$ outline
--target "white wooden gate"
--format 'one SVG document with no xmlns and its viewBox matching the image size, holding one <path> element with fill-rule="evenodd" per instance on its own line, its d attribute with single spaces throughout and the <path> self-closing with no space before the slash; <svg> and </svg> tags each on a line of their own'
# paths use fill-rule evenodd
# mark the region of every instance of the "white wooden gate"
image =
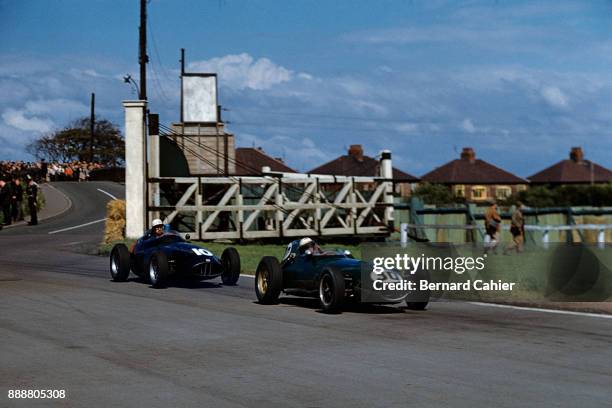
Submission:
<svg viewBox="0 0 612 408">
<path fill-rule="evenodd" d="M 275 176 L 231 177 L 205 177 L 155 178 L 149 180 L 149 191 L 162 191 L 161 202 L 151 196 L 148 205 L 149 219 L 160 217 L 167 223 L 175 225 L 184 235 L 188 233 L 195 239 L 250 239 L 280 237 L 370 235 L 388 235 L 393 224 L 392 181 L 380 178 L 291 174 L 280 174 Z"/>
</svg>

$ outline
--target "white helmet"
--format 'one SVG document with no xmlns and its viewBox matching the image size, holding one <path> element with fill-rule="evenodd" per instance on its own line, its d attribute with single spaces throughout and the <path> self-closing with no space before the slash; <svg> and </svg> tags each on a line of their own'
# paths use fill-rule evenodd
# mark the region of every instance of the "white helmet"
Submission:
<svg viewBox="0 0 612 408">
<path fill-rule="evenodd" d="M 161 225 L 163 226 L 163 223 L 161 219 L 154 219 L 152 222 L 152 228 L 154 228 Z"/>
<path fill-rule="evenodd" d="M 314 244 L 314 242 L 311 238 L 307 237 L 303 238 L 302 238 L 299 243 L 299 248 L 301 248 L 305 246 Z"/>
</svg>

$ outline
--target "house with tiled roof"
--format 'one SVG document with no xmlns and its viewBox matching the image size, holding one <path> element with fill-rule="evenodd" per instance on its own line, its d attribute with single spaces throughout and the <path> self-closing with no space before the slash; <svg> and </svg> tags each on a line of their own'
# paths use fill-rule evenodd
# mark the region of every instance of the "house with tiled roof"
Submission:
<svg viewBox="0 0 612 408">
<path fill-rule="evenodd" d="M 459 158 L 451 161 L 437 168 L 422 176 L 421 180 L 424 182 L 442 184 L 449 186 L 455 195 L 464 198 L 468 201 L 477 202 L 483 202 L 506 198 L 513 194 L 526 189 L 528 181 L 481 159 L 477 159 L 474 149 L 470 147 L 464 147 Z"/>
<path fill-rule="evenodd" d="M 254 148 L 248 148 L 242 147 L 240 148 L 236 148 L 235 153 L 236 160 L 235 167 L 235 171 L 234 175 L 247 176 L 261 175 L 263 167 L 268 167 L 270 171 L 277 172 L 296 173 L 296 171 L 285 164 L 282 158 L 269 156 L 261 147 Z"/>
<path fill-rule="evenodd" d="M 347 155 L 343 155 L 311 170 L 307 173 L 314 174 L 351 176 L 356 177 L 360 176 L 367 177 L 377 177 L 380 173 L 380 164 L 378 160 L 369 156 L 364 155 L 363 146 L 356 144 L 349 147 Z M 393 178 L 395 189 L 395 193 L 401 196 L 409 196 L 414 183 L 418 182 L 418 178 L 399 169 L 393 166 Z"/>
<path fill-rule="evenodd" d="M 590 184 L 601 183 L 612 183 L 612 171 L 594 162 L 585 159 L 583 151 L 581 147 L 573 147 L 569 154 L 569 159 L 562 160 L 555 164 L 539 172 L 534 174 L 528 178 L 532 184 L 537 185 Z"/>
</svg>

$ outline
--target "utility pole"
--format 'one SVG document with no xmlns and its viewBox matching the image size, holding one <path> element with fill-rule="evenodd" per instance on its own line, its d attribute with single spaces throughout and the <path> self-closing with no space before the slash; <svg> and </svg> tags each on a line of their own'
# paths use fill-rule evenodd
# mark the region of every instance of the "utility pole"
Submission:
<svg viewBox="0 0 612 408">
<path fill-rule="evenodd" d="M 90 162 L 94 161 L 94 140 L 95 118 L 95 93 L 91 93 L 91 98 L 90 125 L 90 153 L 89 151 Z"/>
<path fill-rule="evenodd" d="M 147 0 L 140 0 L 140 16 L 139 39 L 139 53 L 140 75 L 140 91 L 139 100 L 147 100 L 146 85 L 146 65 L 149 61 L 148 57 L 146 53 L 146 35 L 147 31 L 146 16 L 146 4 Z"/>
<path fill-rule="evenodd" d="M 185 71 L 185 49 L 181 47 L 180 68 L 180 77 L 181 81 L 180 88 L 180 121 L 183 122 L 183 96 L 184 98 L 183 91 L 183 83 L 182 85 L 183 78 Z"/>
</svg>

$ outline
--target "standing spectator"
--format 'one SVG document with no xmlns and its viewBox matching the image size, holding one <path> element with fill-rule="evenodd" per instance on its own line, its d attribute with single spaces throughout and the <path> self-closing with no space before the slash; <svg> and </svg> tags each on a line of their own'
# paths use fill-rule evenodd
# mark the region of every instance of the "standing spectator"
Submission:
<svg viewBox="0 0 612 408">
<path fill-rule="evenodd" d="M 497 210 L 497 203 L 493 202 L 487 210 L 485 214 L 485 228 L 486 232 L 485 241 L 485 255 L 489 250 L 493 250 L 495 253 L 498 243 L 498 233 L 501 227 L 501 217 Z"/>
<path fill-rule="evenodd" d="M 79 182 L 83 182 L 87 180 L 88 176 L 88 172 L 87 167 L 85 164 L 82 164 L 80 168 L 79 175 Z"/>
<path fill-rule="evenodd" d="M 522 202 L 518 201 L 515 210 L 512 215 L 511 226 L 510 231 L 513 237 L 512 241 L 504 250 L 504 254 L 513 249 L 516 249 L 517 253 L 522 252 L 523 248 L 525 231 L 524 233 L 524 217 L 522 212 L 524 207 Z"/>
<path fill-rule="evenodd" d="M 3 215 L 3 225 L 11 225 L 10 208 L 10 186 L 2 179 L 0 179 L 0 209 Z"/>
<path fill-rule="evenodd" d="M 66 165 L 68 166 L 64 169 L 64 173 L 66 177 L 67 181 L 72 181 L 73 175 L 73 170 L 71 166 L 70 165 Z"/>
<path fill-rule="evenodd" d="M 48 171 L 48 165 L 44 158 L 41 161 L 41 168 L 40 175 L 40 179 L 44 181 L 49 181 L 47 177 Z"/>
<path fill-rule="evenodd" d="M 15 222 L 23 220 L 22 202 L 23 200 L 23 186 L 21 185 L 21 181 L 19 177 L 15 177 L 12 183 L 11 200 L 11 213 L 12 221 Z"/>
<path fill-rule="evenodd" d="M 38 185 L 34 181 L 30 175 L 27 176 L 28 184 L 26 191 L 27 196 L 28 200 L 28 205 L 31 219 L 30 220 L 29 225 L 38 225 L 37 212 L 37 201 Z"/>
</svg>

